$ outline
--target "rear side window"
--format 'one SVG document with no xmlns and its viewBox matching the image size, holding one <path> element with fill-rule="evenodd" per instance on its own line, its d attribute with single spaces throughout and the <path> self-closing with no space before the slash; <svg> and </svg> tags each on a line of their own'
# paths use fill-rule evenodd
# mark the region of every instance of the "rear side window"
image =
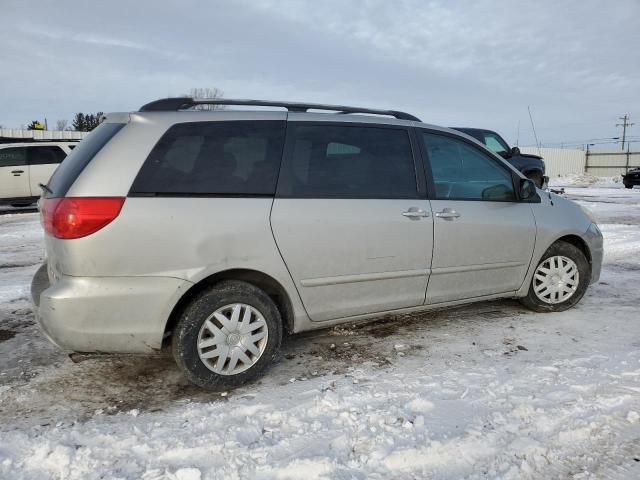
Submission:
<svg viewBox="0 0 640 480">
<path fill-rule="evenodd" d="M 291 140 L 290 150 L 283 165 L 278 188 L 278 196 L 308 198 L 417 198 L 417 187 L 415 169 L 408 130 L 379 127 L 369 127 L 334 125 L 289 125 L 288 130 Z"/>
<path fill-rule="evenodd" d="M 58 164 L 62 162 L 67 154 L 58 146 L 36 146 L 34 147 L 28 147 L 28 161 L 30 165 L 54 164 Z"/>
<path fill-rule="evenodd" d="M 193 122 L 176 124 L 167 131 L 154 148 L 142 167 L 131 188 L 131 194 L 188 195 L 274 195 L 284 142 L 285 121 L 219 121 L 215 122 Z"/>
<path fill-rule="evenodd" d="M 22 166 L 27 164 L 26 156 L 26 152 L 24 147 L 14 147 L 12 148 L 8 148 L 0 149 L 0 167 Z"/>
<path fill-rule="evenodd" d="M 46 195 L 48 198 L 65 196 L 79 175 L 95 156 L 117 132 L 124 127 L 125 123 L 102 123 L 85 138 L 78 145 L 64 160 L 54 173 L 48 184 L 49 191 Z"/>
</svg>

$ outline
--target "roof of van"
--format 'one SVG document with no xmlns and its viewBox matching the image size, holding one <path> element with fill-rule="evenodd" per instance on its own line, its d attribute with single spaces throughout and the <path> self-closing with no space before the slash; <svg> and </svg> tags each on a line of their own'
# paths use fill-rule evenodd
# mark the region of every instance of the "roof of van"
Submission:
<svg viewBox="0 0 640 480">
<path fill-rule="evenodd" d="M 408 113 L 402 111 L 374 109 L 369 108 L 337 105 L 280 101 L 237 99 L 215 98 L 210 98 L 202 99 L 187 97 L 163 98 L 143 105 L 139 110 L 140 112 L 175 111 L 183 110 L 195 107 L 200 105 L 241 106 L 274 107 L 284 108 L 291 112 L 308 112 L 309 110 L 332 111 L 338 114 L 348 114 L 359 113 L 390 116 L 402 120 L 406 120 L 420 122 L 420 119 Z"/>
</svg>

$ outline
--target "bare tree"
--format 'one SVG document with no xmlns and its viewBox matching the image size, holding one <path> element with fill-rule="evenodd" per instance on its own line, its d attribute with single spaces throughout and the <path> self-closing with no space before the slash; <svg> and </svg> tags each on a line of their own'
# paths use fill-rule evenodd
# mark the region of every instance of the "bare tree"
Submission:
<svg viewBox="0 0 640 480">
<path fill-rule="evenodd" d="M 211 88 L 191 88 L 189 93 L 187 96 L 194 98 L 203 99 L 220 99 L 224 97 L 224 92 L 220 89 L 216 87 Z M 225 109 L 225 105 L 199 105 L 193 108 L 199 110 L 221 110 Z"/>
<path fill-rule="evenodd" d="M 67 120 L 57 120 L 55 130 L 60 131 L 64 131 L 67 126 L 68 122 Z"/>
</svg>

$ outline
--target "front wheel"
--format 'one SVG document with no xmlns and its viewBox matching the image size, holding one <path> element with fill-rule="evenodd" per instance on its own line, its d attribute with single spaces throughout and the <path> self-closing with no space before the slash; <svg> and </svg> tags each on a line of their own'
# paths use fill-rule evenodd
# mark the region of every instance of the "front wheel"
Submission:
<svg viewBox="0 0 640 480">
<path fill-rule="evenodd" d="M 520 299 L 521 303 L 532 310 L 539 312 L 554 312 L 567 310 L 577 304 L 584 294 L 590 282 L 591 272 L 590 264 L 582 251 L 573 245 L 566 242 L 559 241 L 553 245 L 546 251 L 535 270 L 527 296 Z"/>
<path fill-rule="evenodd" d="M 173 332 L 172 341 L 173 355 L 179 367 L 191 382 L 201 387 L 211 390 L 223 390 L 236 387 L 256 379 L 272 364 L 278 352 L 282 336 L 282 320 L 277 307 L 268 295 L 258 288 L 248 283 L 239 281 L 223 281 L 197 295 L 183 311 Z"/>
<path fill-rule="evenodd" d="M 544 182 L 544 177 L 542 173 L 543 172 L 537 171 L 527 172 L 526 176 L 533 181 L 538 188 L 543 188 Z"/>
</svg>

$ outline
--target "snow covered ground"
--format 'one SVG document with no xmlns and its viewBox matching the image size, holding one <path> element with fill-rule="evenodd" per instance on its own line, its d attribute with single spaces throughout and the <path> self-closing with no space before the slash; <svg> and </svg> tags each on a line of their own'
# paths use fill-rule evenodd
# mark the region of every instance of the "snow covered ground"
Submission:
<svg viewBox="0 0 640 480">
<path fill-rule="evenodd" d="M 252 478 L 264 479 L 331 478 L 346 479 L 479 478 L 530 479 L 553 478 L 640 478 L 640 189 L 625 190 L 611 183 L 582 188 L 571 180 L 565 182 L 568 195 L 595 212 L 605 237 L 606 257 L 602 277 L 574 310 L 556 314 L 533 314 L 512 301 L 491 302 L 432 313 L 389 317 L 380 322 L 300 335 L 286 340 L 281 360 L 259 383 L 222 395 L 203 392 L 185 383 L 169 358 L 98 358 L 75 364 L 57 351 L 38 333 L 28 301 L 29 279 L 42 259 L 42 236 L 36 214 L 0 215 L 0 479 L 174 479 L 178 480 Z"/>
</svg>

